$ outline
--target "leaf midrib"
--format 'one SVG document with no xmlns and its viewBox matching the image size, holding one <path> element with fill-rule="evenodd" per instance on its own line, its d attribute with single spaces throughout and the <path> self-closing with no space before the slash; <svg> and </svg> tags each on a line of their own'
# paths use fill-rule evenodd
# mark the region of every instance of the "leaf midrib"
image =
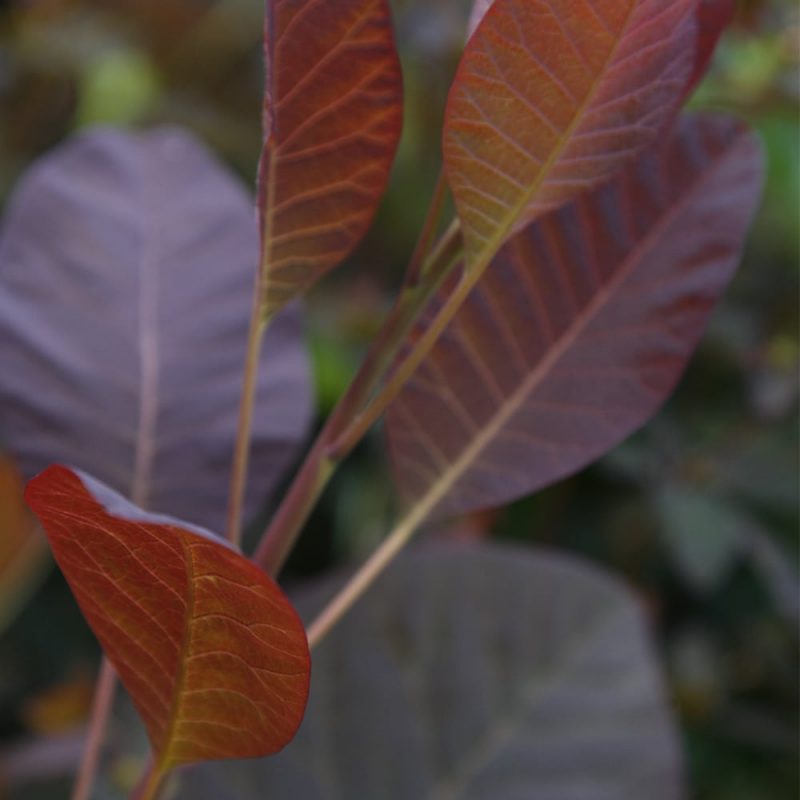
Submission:
<svg viewBox="0 0 800 800">
<path fill-rule="evenodd" d="M 525 725 L 525 715 L 542 695 L 549 689 L 556 686 L 573 665 L 581 663 L 585 653 L 608 629 L 612 630 L 623 610 L 618 607 L 612 607 L 609 613 L 599 614 L 599 622 L 574 632 L 574 639 L 565 649 L 561 658 L 544 673 L 535 673 L 522 681 L 516 696 L 516 703 L 510 705 L 505 714 L 493 717 L 490 725 L 472 749 L 459 763 L 455 764 L 451 775 L 440 779 L 432 789 L 432 800 L 456 800 L 463 796 L 471 781 L 501 748 L 508 741 Z"/>
<path fill-rule="evenodd" d="M 623 42 L 627 38 L 632 20 L 641 0 L 632 0 L 627 16 L 617 38 L 596 78 L 592 83 L 588 93 L 576 110 L 573 118 L 549 156 L 542 165 L 537 178 L 533 181 L 527 192 L 522 193 L 521 198 L 505 217 L 505 221 L 487 241 L 474 260 L 468 258 L 468 269 L 480 272 L 486 268 L 507 238 L 519 218 L 536 196 L 555 165 L 562 155 L 582 121 L 587 110 L 592 104 L 609 69 L 609 65 L 613 63 Z"/>
<path fill-rule="evenodd" d="M 620 266 L 616 273 L 581 312 L 576 315 L 573 322 L 555 342 L 539 364 L 508 398 L 491 420 L 413 508 L 410 517 L 423 520 L 446 495 L 479 457 L 547 375 L 552 367 L 574 343 L 587 325 L 614 294 L 618 286 L 626 280 L 639 262 L 641 254 L 651 248 L 654 242 L 660 239 L 664 232 L 685 210 L 701 188 L 716 175 L 740 141 L 742 136 L 737 136 L 727 147 L 714 164 L 686 189 L 682 198 L 667 211 L 657 225 L 653 226 Z"/>
<path fill-rule="evenodd" d="M 188 651 L 190 647 L 195 607 L 195 593 L 193 581 L 195 577 L 194 558 L 191 549 L 183 535 L 178 536 L 182 548 L 186 579 L 186 602 L 183 638 L 179 650 L 178 671 L 174 683 L 172 703 L 168 718 L 168 725 L 164 735 L 163 752 L 158 755 L 158 767 L 163 773 L 182 762 L 170 756 L 171 745 L 181 718 L 181 711 L 184 697 L 183 692 L 185 686 L 188 658 Z"/>
<path fill-rule="evenodd" d="M 139 365 L 139 409 L 136 436 L 133 473 L 130 492 L 130 500 L 141 508 L 147 508 L 151 490 L 156 447 L 156 433 L 158 418 L 159 367 L 158 297 L 158 228 L 154 220 L 149 201 L 149 170 L 145 158 L 139 158 L 142 177 L 143 213 L 141 226 L 142 248 L 139 268 L 138 321 Z"/>
</svg>

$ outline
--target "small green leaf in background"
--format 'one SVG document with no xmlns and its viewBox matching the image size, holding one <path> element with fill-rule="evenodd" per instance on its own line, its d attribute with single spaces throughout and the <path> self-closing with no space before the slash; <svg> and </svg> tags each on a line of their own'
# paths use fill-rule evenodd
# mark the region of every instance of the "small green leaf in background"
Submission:
<svg viewBox="0 0 800 800">
<path fill-rule="evenodd" d="M 76 126 L 81 127 L 100 123 L 121 125 L 139 122 L 152 110 L 160 94 L 160 84 L 158 72 L 150 59 L 141 51 L 120 49 L 100 55 L 86 66 L 79 89 L 80 98 L 76 112 Z"/>
<path fill-rule="evenodd" d="M 664 545 L 679 571 L 691 586 L 702 591 L 711 591 L 718 588 L 734 567 L 744 548 L 746 528 L 746 522 L 741 514 L 722 499 L 688 487 L 672 486 L 663 489 L 656 495 L 656 507 L 661 518 Z"/>
</svg>

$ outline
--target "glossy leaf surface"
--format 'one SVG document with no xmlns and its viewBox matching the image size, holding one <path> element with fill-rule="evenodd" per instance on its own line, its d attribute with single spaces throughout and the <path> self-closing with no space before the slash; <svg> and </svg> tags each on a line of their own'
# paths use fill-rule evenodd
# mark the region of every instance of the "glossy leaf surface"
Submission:
<svg viewBox="0 0 800 800">
<path fill-rule="evenodd" d="M 332 798 L 396 800 L 563 800 L 570 798 L 629 800 L 678 800 L 683 794 L 680 746 L 640 609 L 627 590 L 605 574 L 575 560 L 525 549 L 492 547 L 433 549 L 401 557 L 316 650 L 309 710 L 297 738 L 282 754 L 266 761 L 202 766 L 182 774 L 178 800 L 328 800 Z M 301 608 L 318 608 L 332 593 L 325 585 L 298 600 Z"/>
<path fill-rule="evenodd" d="M 733 19 L 736 11 L 736 0 L 700 0 L 697 13 L 698 19 L 698 38 L 695 62 L 688 89 L 687 94 L 695 87 L 704 76 L 720 38 L 725 29 Z"/>
<path fill-rule="evenodd" d="M 0 455 L 0 632 L 12 618 L 24 599 L 35 586 L 48 561 L 47 547 L 33 516 L 24 502 L 22 480 L 13 461 L 7 457 Z"/>
<path fill-rule="evenodd" d="M 347 256 L 366 232 L 387 182 L 402 126 L 402 88 L 399 62 L 395 48 L 387 0 L 338 0 L 332 4 L 306 0 L 267 0 L 265 39 L 266 85 L 264 115 L 265 143 L 259 173 L 262 240 L 263 313 L 269 315 L 306 289 Z"/>
<path fill-rule="evenodd" d="M 447 103 L 444 137 L 444 160 L 464 232 L 467 264 L 483 267 L 510 235 L 536 217 L 605 180 L 652 141 L 673 114 L 685 90 L 694 59 L 695 39 L 694 0 L 581 0 L 561 3 L 550 0 L 495 0 L 468 43 Z"/>
<path fill-rule="evenodd" d="M 139 134 L 100 130 L 74 139 L 40 161 L 21 182 L 8 209 L 0 239 L 0 432 L 28 478 L 57 460 L 70 463 L 93 474 L 144 507 L 181 517 L 218 531 L 223 527 L 258 249 L 251 198 L 196 140 L 174 128 Z M 311 414 L 311 385 L 298 308 L 277 317 L 266 338 L 257 396 L 247 510 L 252 513 L 277 484 L 304 439 Z"/>
<path fill-rule="evenodd" d="M 408 496 L 443 514 L 502 504 L 572 473 L 597 458 L 646 421 L 670 394 L 704 329 L 710 311 L 732 275 L 758 199 L 761 179 L 761 154 L 757 142 L 739 123 L 715 117 L 686 118 L 660 148 L 649 152 L 616 181 L 533 224 L 504 247 L 435 348 L 389 410 L 388 427 L 396 473 Z"/>
<path fill-rule="evenodd" d="M 178 521 L 144 513 L 97 482 L 62 467 L 51 467 L 29 483 L 25 498 L 42 523 L 55 556 L 83 612 L 143 718 L 159 770 L 201 760 L 265 755 L 281 749 L 293 736 L 302 719 L 308 692 L 310 662 L 304 629 L 292 607 L 272 580 L 236 551 L 201 529 L 184 527 Z"/>
</svg>

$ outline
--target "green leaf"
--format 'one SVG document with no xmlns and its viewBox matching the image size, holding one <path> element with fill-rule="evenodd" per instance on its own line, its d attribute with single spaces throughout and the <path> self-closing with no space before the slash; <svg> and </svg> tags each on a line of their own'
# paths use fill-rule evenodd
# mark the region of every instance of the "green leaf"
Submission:
<svg viewBox="0 0 800 800">
<path fill-rule="evenodd" d="M 681 573 L 690 585 L 702 591 L 713 591 L 730 573 L 736 562 L 743 554 L 746 534 L 749 527 L 748 523 L 736 509 L 722 499 L 686 487 L 670 486 L 657 493 L 656 505 L 662 525 L 663 540 L 667 550 Z"/>
</svg>

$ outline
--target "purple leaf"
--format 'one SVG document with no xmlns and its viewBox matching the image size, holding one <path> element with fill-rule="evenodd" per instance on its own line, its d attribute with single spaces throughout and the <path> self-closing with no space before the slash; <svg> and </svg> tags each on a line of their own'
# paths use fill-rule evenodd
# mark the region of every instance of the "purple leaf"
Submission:
<svg viewBox="0 0 800 800">
<path fill-rule="evenodd" d="M 258 249 L 256 221 L 251 198 L 196 140 L 174 128 L 138 134 L 101 130 L 74 139 L 40 161 L 23 180 L 12 201 L 0 237 L 0 433 L 29 477 L 55 461 L 66 461 L 94 475 L 142 506 L 220 530 L 223 524 Z M 252 512 L 275 486 L 307 432 L 311 409 L 311 390 L 297 307 L 278 317 L 267 335 L 257 401 L 248 509 Z"/>
<path fill-rule="evenodd" d="M 685 796 L 681 746 L 641 608 L 627 588 L 597 569 L 576 560 L 528 548 L 487 547 L 427 548 L 402 556 L 315 652 L 310 705 L 298 736 L 281 754 L 265 760 L 202 765 L 181 774 L 177 800 L 328 800 L 333 797 L 351 800 L 635 800 L 678 800 Z M 327 582 L 296 598 L 300 610 L 320 609 L 335 588 Z"/>
<path fill-rule="evenodd" d="M 741 124 L 718 117 L 685 118 L 659 148 L 648 153 L 611 184 L 540 220 L 515 237 L 502 249 L 435 348 L 388 411 L 388 431 L 398 480 L 410 498 L 431 511 L 454 513 L 502 504 L 556 481 L 592 462 L 649 419 L 672 391 L 703 332 L 709 314 L 732 275 L 759 195 L 762 167 L 759 145 Z"/>
</svg>

